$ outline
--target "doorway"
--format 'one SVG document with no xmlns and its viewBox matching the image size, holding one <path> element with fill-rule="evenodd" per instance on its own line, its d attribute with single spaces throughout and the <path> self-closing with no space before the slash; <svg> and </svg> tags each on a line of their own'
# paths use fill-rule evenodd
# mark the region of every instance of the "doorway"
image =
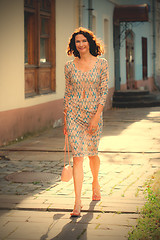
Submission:
<svg viewBox="0 0 160 240">
<path fill-rule="evenodd" d="M 134 72 L 134 34 L 132 30 L 127 30 L 126 33 L 126 73 L 127 85 L 127 89 L 135 89 Z"/>
</svg>

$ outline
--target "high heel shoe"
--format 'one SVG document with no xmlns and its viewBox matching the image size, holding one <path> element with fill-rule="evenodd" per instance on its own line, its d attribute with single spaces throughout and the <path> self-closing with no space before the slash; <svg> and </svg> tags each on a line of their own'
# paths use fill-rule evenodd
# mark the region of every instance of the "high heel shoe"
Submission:
<svg viewBox="0 0 160 240">
<path fill-rule="evenodd" d="M 82 204 L 75 204 L 74 207 L 73 211 L 70 215 L 72 216 L 70 217 L 80 217 L 80 212 L 82 208 Z"/>
<path fill-rule="evenodd" d="M 101 199 L 100 188 L 99 184 L 98 187 L 95 188 L 92 183 L 92 193 L 93 191 L 92 200 L 95 201 L 100 201 Z"/>
</svg>

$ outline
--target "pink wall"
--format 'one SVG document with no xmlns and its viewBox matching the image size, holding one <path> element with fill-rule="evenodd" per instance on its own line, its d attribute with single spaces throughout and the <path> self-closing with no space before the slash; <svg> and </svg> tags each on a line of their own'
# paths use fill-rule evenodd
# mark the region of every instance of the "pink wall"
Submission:
<svg viewBox="0 0 160 240">
<path fill-rule="evenodd" d="M 115 88 L 114 90 L 114 88 L 110 88 L 108 91 L 108 93 L 106 103 L 104 109 L 104 111 L 107 111 L 107 109 L 111 109 L 112 107 L 112 100 Z"/>
<path fill-rule="evenodd" d="M 0 146 L 1 146 L 22 136 L 25 134 L 29 133 L 33 133 L 40 130 L 45 128 L 46 127 L 52 126 L 55 121 L 63 117 L 63 99 L 59 100 L 58 100 L 38 105 L 30 107 L 17 109 L 8 111 L 0 112 Z"/>
<path fill-rule="evenodd" d="M 140 89 L 142 86 L 144 89 L 145 90 L 149 90 L 151 92 L 156 90 L 156 88 L 154 82 L 153 77 L 151 77 L 146 80 L 140 80 L 136 81 L 135 79 L 135 89 Z M 126 90 L 127 92 L 127 86 L 126 84 L 122 84 L 120 88 L 122 88 L 119 90 L 123 91 Z"/>
<path fill-rule="evenodd" d="M 144 90 L 149 90 L 151 92 L 155 90 L 156 90 L 156 86 L 155 88 L 153 77 L 148 78 L 147 80 L 143 80 L 135 81 L 135 85 L 136 89 L 139 89 L 140 87 L 144 87 Z"/>
</svg>

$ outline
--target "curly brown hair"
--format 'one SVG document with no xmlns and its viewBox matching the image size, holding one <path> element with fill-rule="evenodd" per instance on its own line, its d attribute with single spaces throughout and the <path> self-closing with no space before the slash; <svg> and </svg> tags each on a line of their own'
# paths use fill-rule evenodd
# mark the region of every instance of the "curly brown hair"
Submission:
<svg viewBox="0 0 160 240">
<path fill-rule="evenodd" d="M 72 35 L 71 36 L 68 45 L 67 49 L 67 53 L 70 57 L 72 54 L 76 57 L 79 57 L 80 59 L 80 55 L 77 49 L 76 48 L 75 43 L 75 39 L 76 35 L 81 34 L 85 37 L 86 37 L 89 44 L 90 53 L 94 56 L 102 55 L 104 53 L 104 49 L 102 43 L 99 42 L 93 32 L 85 28 L 81 27 L 77 29 L 76 29 Z"/>
</svg>

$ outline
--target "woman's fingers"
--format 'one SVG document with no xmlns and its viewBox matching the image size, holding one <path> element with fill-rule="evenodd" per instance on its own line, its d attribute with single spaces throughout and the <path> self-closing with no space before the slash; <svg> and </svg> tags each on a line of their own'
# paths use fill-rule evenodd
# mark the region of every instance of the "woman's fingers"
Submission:
<svg viewBox="0 0 160 240">
<path fill-rule="evenodd" d="M 96 116 L 98 115 L 94 115 L 91 119 L 89 125 L 89 131 L 92 135 L 95 131 L 96 133 L 96 131 L 98 127 L 99 117 Z"/>
<path fill-rule="evenodd" d="M 88 129 L 90 134 L 94 134 L 92 133 L 96 132 L 97 128 L 97 126 L 90 125 Z"/>
</svg>

